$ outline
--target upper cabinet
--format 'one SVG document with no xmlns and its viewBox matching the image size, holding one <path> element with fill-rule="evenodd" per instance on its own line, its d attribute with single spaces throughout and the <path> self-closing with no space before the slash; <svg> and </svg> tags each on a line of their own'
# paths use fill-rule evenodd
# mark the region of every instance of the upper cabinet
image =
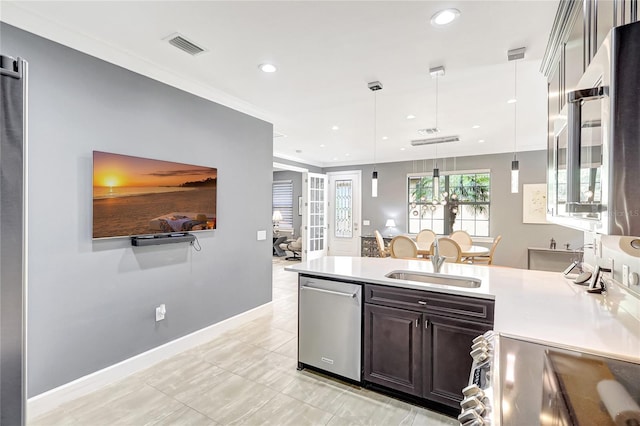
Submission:
<svg viewBox="0 0 640 426">
<path fill-rule="evenodd" d="M 562 77 L 564 81 L 561 84 L 564 93 L 575 90 L 578 82 L 582 76 L 587 65 L 588 57 L 587 53 L 589 44 L 585 26 L 582 18 L 584 14 L 584 6 L 581 4 L 574 12 L 576 16 L 573 19 L 567 39 L 561 46 L 560 59 L 562 64 L 561 68 L 564 72 Z M 566 104 L 566 96 L 561 96 L 561 108 Z"/>
<path fill-rule="evenodd" d="M 623 22 L 615 17 L 615 11 L 616 13 L 615 2 L 612 0 L 598 0 L 594 2 L 593 9 L 593 14 L 594 18 L 592 23 L 593 33 L 592 39 L 593 43 L 592 51 L 590 57 L 594 57 L 598 47 L 601 46 L 610 29 L 614 27 L 616 21 Z M 628 2 L 623 3 L 628 5 Z M 631 22 L 629 19 L 627 22 Z"/>
<path fill-rule="evenodd" d="M 575 228 L 606 234 L 640 235 L 640 203 L 626 195 L 635 192 L 640 176 L 637 165 L 640 161 L 640 150 L 633 147 L 633 141 L 640 139 L 640 129 L 635 125 L 640 107 L 640 89 L 637 84 L 637 53 L 640 49 L 640 23 L 635 23 L 638 19 L 638 0 L 598 0 L 560 1 L 541 70 L 548 80 L 548 125 L 547 216 L 550 221 Z"/>
</svg>

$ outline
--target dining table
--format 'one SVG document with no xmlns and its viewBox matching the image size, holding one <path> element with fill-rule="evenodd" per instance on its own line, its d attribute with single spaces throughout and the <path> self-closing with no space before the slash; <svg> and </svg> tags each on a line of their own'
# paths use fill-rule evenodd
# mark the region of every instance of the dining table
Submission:
<svg viewBox="0 0 640 426">
<path fill-rule="evenodd" d="M 471 245 L 472 246 L 465 245 L 461 245 L 461 258 L 470 258 L 478 256 L 488 256 L 490 253 L 490 248 L 485 247 L 481 246 Z M 432 243 L 420 242 L 416 242 L 418 250 L 418 255 L 427 256 L 431 254 L 431 247 Z"/>
</svg>

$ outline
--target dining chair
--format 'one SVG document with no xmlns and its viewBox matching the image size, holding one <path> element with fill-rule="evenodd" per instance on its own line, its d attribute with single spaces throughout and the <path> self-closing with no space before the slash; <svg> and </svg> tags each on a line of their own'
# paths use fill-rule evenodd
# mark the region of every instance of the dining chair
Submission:
<svg viewBox="0 0 640 426">
<path fill-rule="evenodd" d="M 438 239 L 439 255 L 445 257 L 445 262 L 454 263 L 461 263 L 461 255 L 462 251 L 460 245 L 454 240 L 450 238 L 443 237 Z M 433 253 L 433 247 L 432 250 Z"/>
<path fill-rule="evenodd" d="M 493 257 L 497 246 L 501 240 L 503 236 L 499 235 L 493 239 L 494 240 L 490 249 L 489 255 L 485 256 L 476 256 L 471 258 L 471 263 L 476 264 L 483 264 L 492 265 L 493 261 Z"/>
<path fill-rule="evenodd" d="M 474 244 L 471 237 L 466 231 L 462 230 L 458 230 L 453 232 L 452 232 L 449 238 L 453 239 L 455 241 L 462 247 L 470 247 Z"/>
<path fill-rule="evenodd" d="M 417 259 L 418 254 L 417 251 L 417 246 L 415 242 L 409 237 L 400 235 L 393 238 L 390 243 L 390 251 L 391 257 L 396 258 L 410 258 Z"/>
<path fill-rule="evenodd" d="M 380 257 L 386 257 L 390 256 L 390 251 L 386 246 L 385 248 L 384 240 L 381 234 L 378 230 L 375 230 L 375 235 L 378 248 L 379 256 Z"/>
<path fill-rule="evenodd" d="M 436 236 L 435 232 L 429 229 L 422 229 L 416 236 L 416 241 L 422 243 L 424 243 L 430 245 L 432 244 L 436 237 Z"/>
</svg>

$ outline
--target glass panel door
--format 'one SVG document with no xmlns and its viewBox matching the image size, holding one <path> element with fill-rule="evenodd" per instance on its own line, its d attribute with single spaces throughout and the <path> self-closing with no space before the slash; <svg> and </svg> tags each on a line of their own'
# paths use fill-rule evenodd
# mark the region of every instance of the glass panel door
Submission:
<svg viewBox="0 0 640 426">
<path fill-rule="evenodd" d="M 602 99 L 594 99 L 584 103 L 582 110 L 581 135 L 580 188 L 580 202 L 590 204 L 600 204 L 602 200 L 602 194 L 600 182 L 600 177 L 602 166 L 602 145 L 603 143 L 601 121 Z"/>
<path fill-rule="evenodd" d="M 303 217 L 303 260 L 309 260 L 321 257 L 326 254 L 326 243 L 327 237 L 326 233 L 327 189 L 326 182 L 327 178 L 326 175 L 310 173 L 305 173 L 304 178 L 305 194 L 306 198 Z"/>
<path fill-rule="evenodd" d="M 335 219 L 334 236 L 338 238 L 353 238 L 353 182 L 350 180 L 337 180 L 335 183 L 335 190 L 334 209 Z"/>
<path fill-rule="evenodd" d="M 567 162 L 568 140 L 568 132 L 566 119 L 560 117 L 556 123 L 555 150 L 555 154 L 554 159 L 556 167 L 554 171 L 554 179 L 548 183 L 552 184 L 555 183 L 555 192 L 549 196 L 555 201 L 555 210 L 554 215 L 563 216 L 566 214 L 567 191 Z"/>
</svg>

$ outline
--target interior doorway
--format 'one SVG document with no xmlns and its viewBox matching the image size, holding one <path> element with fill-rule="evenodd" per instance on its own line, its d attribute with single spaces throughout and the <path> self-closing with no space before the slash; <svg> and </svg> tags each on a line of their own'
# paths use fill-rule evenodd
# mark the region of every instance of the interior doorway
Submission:
<svg viewBox="0 0 640 426">
<path fill-rule="evenodd" d="M 361 218 L 361 170 L 353 171 L 328 172 L 328 208 L 327 217 L 329 226 L 328 231 L 328 254 L 332 256 L 360 256 Z"/>
<path fill-rule="evenodd" d="M 274 191 L 277 185 L 281 189 L 287 187 L 284 183 L 288 184 L 287 194 L 274 192 L 274 198 L 272 201 L 272 214 L 277 210 L 282 210 L 280 213 L 284 220 L 278 223 L 278 232 L 279 236 L 286 236 L 286 241 L 282 243 L 285 248 L 287 242 L 294 241 L 302 236 L 302 218 L 303 180 L 303 176 L 308 169 L 287 164 L 274 162 L 273 165 L 273 175 Z M 296 251 L 295 255 L 291 250 L 284 249 L 281 253 L 280 260 L 294 257 L 301 257 L 302 252 Z M 288 196 L 288 201 L 284 201 L 284 208 L 277 207 L 275 198 L 279 198 L 277 204 L 282 204 L 284 195 Z M 274 247 L 274 260 L 276 260 L 276 250 Z M 277 237 L 274 229 L 274 244 Z M 302 243 L 301 239 L 298 243 Z"/>
</svg>

